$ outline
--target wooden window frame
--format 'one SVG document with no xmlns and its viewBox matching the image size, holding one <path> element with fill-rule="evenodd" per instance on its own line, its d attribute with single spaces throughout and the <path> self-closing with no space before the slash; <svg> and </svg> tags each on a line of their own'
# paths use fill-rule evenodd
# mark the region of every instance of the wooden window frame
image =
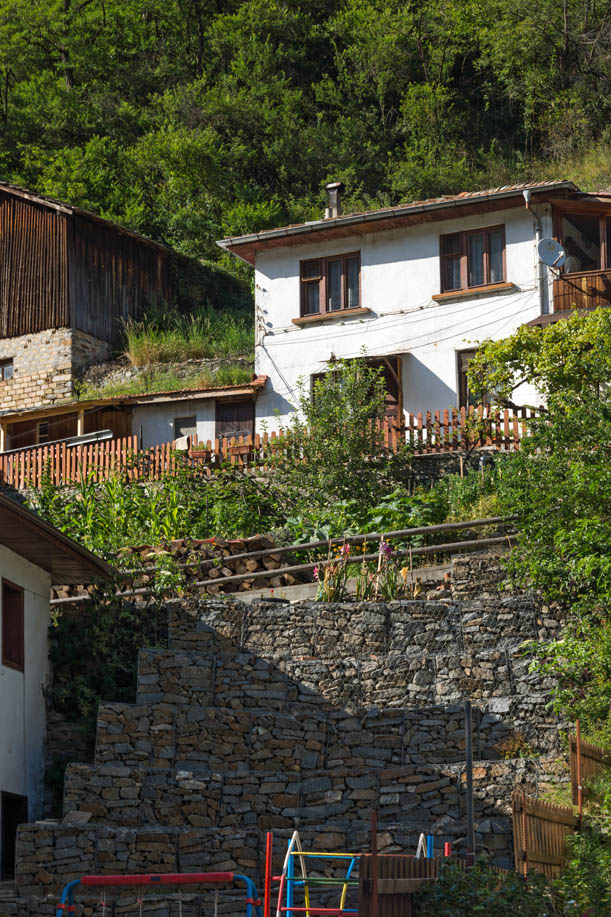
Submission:
<svg viewBox="0 0 611 917">
<path fill-rule="evenodd" d="M 1 578 L 2 592 L 2 665 L 23 673 L 25 668 L 25 649 L 24 588 L 7 579 Z M 5 605 L 5 585 L 20 595 L 20 609 L 21 637 L 19 651 L 20 661 L 16 661 L 7 657 L 6 652 L 6 639 L 8 628 L 6 624 L 7 619 Z"/>
<path fill-rule="evenodd" d="M 14 378 L 14 362 L 13 357 L 0 360 L 0 381 L 10 381 L 10 379 Z M 6 369 L 10 367 L 11 369 L 11 374 L 7 377 L 5 373 Z"/>
<path fill-rule="evenodd" d="M 601 266 L 597 268 L 583 269 L 576 272 L 564 273 L 560 267 L 561 276 L 571 277 L 586 274 L 595 274 L 611 270 L 611 239 L 607 238 L 606 220 L 611 218 L 611 209 L 605 209 L 590 206 L 586 208 L 572 206 L 555 206 L 553 212 L 553 225 L 554 237 L 562 244 L 562 219 L 574 215 L 598 216 L 599 228 L 600 256 Z"/>
<path fill-rule="evenodd" d="M 439 240 L 440 266 L 440 292 L 449 294 L 469 290 L 478 290 L 497 286 L 501 283 L 505 284 L 507 275 L 506 262 L 506 243 L 505 224 L 500 224 L 466 231 L 462 231 L 440 235 Z M 470 286 L 469 281 L 468 249 L 469 236 L 484 234 L 485 239 L 484 252 L 484 283 Z M 502 231 L 502 268 L 503 276 L 501 280 L 490 281 L 489 233 Z M 460 257 L 460 286 L 452 289 L 447 289 L 445 285 L 445 258 Z M 443 240 L 452 236 L 458 236 L 460 240 L 460 252 L 453 255 L 447 255 L 443 253 Z"/>
<path fill-rule="evenodd" d="M 300 318 L 307 318 L 315 316 L 340 314 L 345 311 L 351 311 L 357 308 L 361 309 L 361 254 L 359 250 L 325 257 L 305 259 L 300 261 Z M 333 310 L 327 309 L 327 273 L 328 263 L 336 261 L 342 261 L 341 282 L 341 308 Z M 347 307 L 346 302 L 346 286 L 347 259 L 359 258 L 358 275 L 358 306 Z M 309 284 L 317 284 L 319 292 L 319 311 L 313 313 L 305 311 L 306 307 L 306 289 Z M 303 275 L 304 271 L 304 265 L 320 261 L 321 268 L 319 278 L 305 279 Z"/>
</svg>

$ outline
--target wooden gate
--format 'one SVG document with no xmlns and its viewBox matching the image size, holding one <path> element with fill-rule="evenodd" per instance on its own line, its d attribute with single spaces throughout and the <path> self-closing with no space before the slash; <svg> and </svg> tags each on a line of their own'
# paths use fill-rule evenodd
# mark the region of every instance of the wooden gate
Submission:
<svg viewBox="0 0 611 917">
<path fill-rule="evenodd" d="M 570 757 L 570 769 L 572 792 L 572 799 L 574 806 L 579 804 L 578 786 L 583 785 L 583 795 L 587 795 L 587 783 L 604 771 L 607 767 L 611 767 L 611 752 L 607 752 L 602 748 L 591 744 L 582 740 L 575 735 L 571 735 L 569 739 Z M 578 767 L 578 756 L 577 751 L 579 741 L 580 762 Z"/>
<path fill-rule="evenodd" d="M 364 855 L 360 859 L 359 874 L 359 917 L 413 917 L 413 901 L 412 896 L 437 876 L 439 858 L 417 858 L 404 855 L 400 856 L 388 855 L 378 856 Z M 374 888 L 377 884 L 377 896 Z"/>
<path fill-rule="evenodd" d="M 526 875 L 530 869 L 549 877 L 557 877 L 566 864 L 567 860 L 566 838 L 577 830 L 579 820 L 570 808 L 547 803 L 527 795 L 518 789 L 513 792 L 512 803 L 514 851 L 516 872 Z"/>
</svg>

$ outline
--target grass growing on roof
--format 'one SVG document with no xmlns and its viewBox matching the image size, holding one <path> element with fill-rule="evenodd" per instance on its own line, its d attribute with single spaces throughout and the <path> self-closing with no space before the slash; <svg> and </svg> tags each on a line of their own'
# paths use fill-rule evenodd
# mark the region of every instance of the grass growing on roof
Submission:
<svg viewBox="0 0 611 917">
<path fill-rule="evenodd" d="M 144 366 L 154 363 L 169 363 L 183 360 L 245 355 L 250 355 L 254 348 L 254 322 L 252 313 L 242 310 L 216 309 L 205 307 L 187 314 L 158 307 L 149 312 L 142 321 L 128 323 L 125 330 L 126 345 L 125 354 L 133 366 Z"/>
<path fill-rule="evenodd" d="M 196 368 L 189 374 L 178 374 L 175 369 L 164 369 L 156 368 L 150 372 L 145 373 L 137 379 L 128 379 L 99 387 L 83 383 L 78 394 L 79 400 L 127 395 L 132 395 L 189 389 L 209 388 L 221 386 L 246 384 L 251 381 L 252 370 L 250 366 L 230 364 L 222 366 L 213 372 Z"/>
</svg>

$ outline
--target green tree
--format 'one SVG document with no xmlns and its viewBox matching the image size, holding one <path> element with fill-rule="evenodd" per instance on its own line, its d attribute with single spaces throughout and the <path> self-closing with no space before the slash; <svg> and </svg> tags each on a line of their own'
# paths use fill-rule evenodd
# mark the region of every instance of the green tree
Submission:
<svg viewBox="0 0 611 917">
<path fill-rule="evenodd" d="M 554 696 L 557 710 L 572 719 L 580 715 L 589 733 L 610 736 L 611 672 L 609 649 L 611 614 L 611 392 L 611 317 L 605 309 L 583 316 L 576 315 L 543 329 L 524 327 L 503 342 L 483 342 L 470 368 L 470 383 L 477 389 L 495 388 L 501 400 L 513 405 L 524 382 L 536 387 L 545 399 L 545 410 L 531 422 L 521 450 L 503 465 L 500 499 L 505 510 L 518 516 L 518 547 L 512 552 L 511 573 L 518 581 L 538 588 L 547 600 L 560 602 L 570 616 L 560 640 L 540 647 L 540 664 L 558 680 Z"/>
</svg>

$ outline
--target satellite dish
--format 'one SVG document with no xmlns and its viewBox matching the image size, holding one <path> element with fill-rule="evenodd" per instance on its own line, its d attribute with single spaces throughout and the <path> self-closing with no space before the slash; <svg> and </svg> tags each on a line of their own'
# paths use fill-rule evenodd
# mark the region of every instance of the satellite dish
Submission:
<svg viewBox="0 0 611 917">
<path fill-rule="evenodd" d="M 567 254 L 563 246 L 553 238 L 543 238 L 538 245 L 538 252 L 540 260 L 549 267 L 561 267 L 566 260 Z"/>
</svg>

